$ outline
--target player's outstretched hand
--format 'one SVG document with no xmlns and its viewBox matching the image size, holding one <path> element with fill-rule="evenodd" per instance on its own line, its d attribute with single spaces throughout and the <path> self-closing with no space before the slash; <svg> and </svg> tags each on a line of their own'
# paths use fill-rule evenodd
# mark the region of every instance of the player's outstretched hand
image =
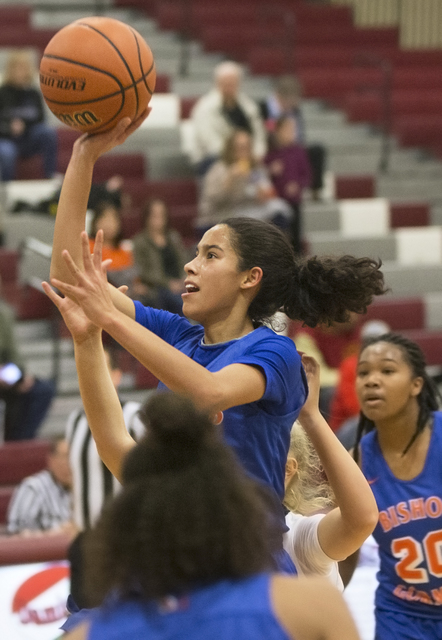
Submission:
<svg viewBox="0 0 442 640">
<path fill-rule="evenodd" d="M 46 282 L 42 282 L 42 286 L 46 294 L 55 305 L 60 312 L 65 322 L 65 323 L 73 338 L 77 343 L 81 343 L 97 333 L 101 333 L 101 329 L 92 323 L 88 318 L 80 306 L 73 300 L 68 297 L 64 297 L 55 292 L 53 288 Z"/>
<path fill-rule="evenodd" d="M 97 326 L 103 328 L 108 320 L 114 316 L 116 309 L 111 298 L 107 276 L 107 268 L 111 260 L 102 261 L 103 231 L 99 230 L 96 236 L 93 254 L 90 253 L 88 235 L 84 230 L 81 235 L 84 270 L 83 272 L 72 258 L 69 252 L 65 250 L 62 254 L 68 268 L 73 277 L 74 285 L 51 278 L 51 284 L 58 289 L 66 296 L 77 303 L 89 320 Z"/>
<path fill-rule="evenodd" d="M 90 154 L 94 163 L 101 155 L 124 143 L 128 137 L 138 129 L 151 112 L 152 108 L 148 106 L 136 120 L 132 121 L 129 117 L 124 118 L 117 123 L 113 128 L 102 133 L 85 133 L 76 140 L 74 144 L 74 150 L 78 152 Z"/>
</svg>

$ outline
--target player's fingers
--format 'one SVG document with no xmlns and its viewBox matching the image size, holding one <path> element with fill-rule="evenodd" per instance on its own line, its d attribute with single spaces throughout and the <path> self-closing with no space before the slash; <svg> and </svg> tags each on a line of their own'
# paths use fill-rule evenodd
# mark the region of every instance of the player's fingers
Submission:
<svg viewBox="0 0 442 640">
<path fill-rule="evenodd" d="M 123 292 L 121 293 L 126 294 L 129 289 L 130 288 L 126 285 L 121 285 L 123 286 L 118 287 L 118 291 Z"/>
<path fill-rule="evenodd" d="M 63 250 L 62 255 L 63 258 L 68 268 L 71 273 L 76 279 L 77 281 L 81 278 L 83 274 L 82 272 L 71 256 L 68 250 Z"/>
<path fill-rule="evenodd" d="M 55 305 L 58 309 L 59 308 L 62 301 L 63 300 L 46 281 L 42 281 L 42 287 L 45 293 L 49 298 Z"/>
<path fill-rule="evenodd" d="M 51 277 L 51 282 L 52 286 L 59 290 L 62 294 L 70 298 L 75 301 L 78 301 L 75 295 L 75 291 L 78 291 L 78 288 L 73 285 L 61 281 Z M 58 298 L 60 302 L 63 299 L 59 297 Z"/>
<path fill-rule="evenodd" d="M 89 255 L 89 264 L 92 263 L 95 269 L 100 269 L 101 265 L 103 261 L 102 257 L 103 245 L 103 240 L 104 236 L 103 232 L 100 228 L 96 233 L 95 240 L 92 255 L 90 252 L 89 245 L 89 241 L 86 233 L 82 234 L 83 248 L 83 252 Z"/>
</svg>

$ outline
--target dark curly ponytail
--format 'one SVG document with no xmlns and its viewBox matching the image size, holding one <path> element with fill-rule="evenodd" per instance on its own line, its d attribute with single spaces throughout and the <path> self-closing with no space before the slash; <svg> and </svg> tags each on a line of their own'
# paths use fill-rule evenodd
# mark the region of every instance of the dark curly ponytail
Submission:
<svg viewBox="0 0 442 640">
<path fill-rule="evenodd" d="M 439 409 L 441 397 L 435 384 L 426 371 L 426 364 L 425 357 L 418 344 L 397 333 L 388 333 L 378 336 L 373 336 L 366 339 L 361 346 L 360 355 L 368 347 L 381 342 L 386 342 L 399 348 L 403 355 L 404 359 L 411 369 L 414 378 L 421 377 L 423 381 L 422 389 L 417 398 L 419 410 L 415 432 L 405 448 L 402 455 L 406 454 L 418 436 L 423 430 L 431 417 L 431 413 Z M 358 462 L 359 454 L 359 444 L 363 435 L 371 431 L 375 428 L 374 422 L 370 420 L 361 412 L 358 424 L 356 440 L 353 453 L 354 459 Z"/>
<path fill-rule="evenodd" d="M 320 257 L 300 258 L 296 257 L 286 236 L 272 224 L 249 218 L 231 218 L 223 222 L 231 229 L 230 241 L 238 257 L 240 272 L 257 266 L 262 269 L 263 275 L 260 288 L 249 308 L 249 316 L 256 327 L 265 323 L 278 311 L 283 311 L 292 320 L 300 320 L 311 327 L 321 323 L 329 324 L 347 320 L 349 312 L 364 313 L 375 295 L 379 295 L 385 292 L 383 275 L 380 270 L 381 262 L 368 258 L 357 258 L 346 255 L 339 257 Z"/>
</svg>

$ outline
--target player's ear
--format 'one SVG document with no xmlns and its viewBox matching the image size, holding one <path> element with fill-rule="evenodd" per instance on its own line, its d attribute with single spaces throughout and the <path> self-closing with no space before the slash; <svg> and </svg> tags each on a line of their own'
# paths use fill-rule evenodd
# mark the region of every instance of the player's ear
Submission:
<svg viewBox="0 0 442 640">
<path fill-rule="evenodd" d="M 285 480 L 286 484 L 288 484 L 298 472 L 298 464 L 296 459 L 290 456 L 287 460 L 285 467 Z"/>
<path fill-rule="evenodd" d="M 261 281 L 263 276 L 263 270 L 259 267 L 254 267 L 246 271 L 241 285 L 243 289 L 256 287 Z"/>
</svg>

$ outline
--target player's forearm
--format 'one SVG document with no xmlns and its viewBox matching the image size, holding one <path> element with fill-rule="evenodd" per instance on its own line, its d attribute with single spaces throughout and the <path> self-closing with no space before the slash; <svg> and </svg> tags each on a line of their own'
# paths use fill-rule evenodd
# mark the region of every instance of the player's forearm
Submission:
<svg viewBox="0 0 442 640">
<path fill-rule="evenodd" d="M 187 356 L 135 321 L 121 313 L 112 313 L 102 328 L 133 355 L 152 373 L 167 386 L 170 390 L 188 397 L 201 409 L 210 412 L 226 409 L 219 387 L 213 374 Z"/>
<path fill-rule="evenodd" d="M 85 227 L 85 218 L 92 179 L 94 163 L 92 159 L 75 147 L 65 175 L 61 191 L 57 212 L 54 231 L 53 246 L 51 265 L 51 276 L 67 282 L 72 282 L 72 276 L 62 256 L 62 250 L 67 249 L 77 264 L 82 264 L 82 257 L 80 235 Z"/>
<path fill-rule="evenodd" d="M 136 444 L 126 430 L 120 402 L 117 393 L 110 377 L 101 341 L 101 334 L 97 334 L 90 339 L 79 343 L 75 343 L 75 357 L 80 391 L 85 412 L 99 455 L 114 476 L 121 480 L 121 469 L 126 453 Z"/>
<path fill-rule="evenodd" d="M 308 416 L 302 415 L 302 424 L 313 444 L 318 454 L 329 482 L 334 492 L 339 509 L 343 527 L 350 533 L 356 530 L 361 531 L 363 536 L 368 531 L 367 536 L 373 530 L 377 522 L 378 512 L 375 500 L 371 490 L 359 467 L 334 434 L 318 409 L 316 413 L 311 412 Z"/>
</svg>

